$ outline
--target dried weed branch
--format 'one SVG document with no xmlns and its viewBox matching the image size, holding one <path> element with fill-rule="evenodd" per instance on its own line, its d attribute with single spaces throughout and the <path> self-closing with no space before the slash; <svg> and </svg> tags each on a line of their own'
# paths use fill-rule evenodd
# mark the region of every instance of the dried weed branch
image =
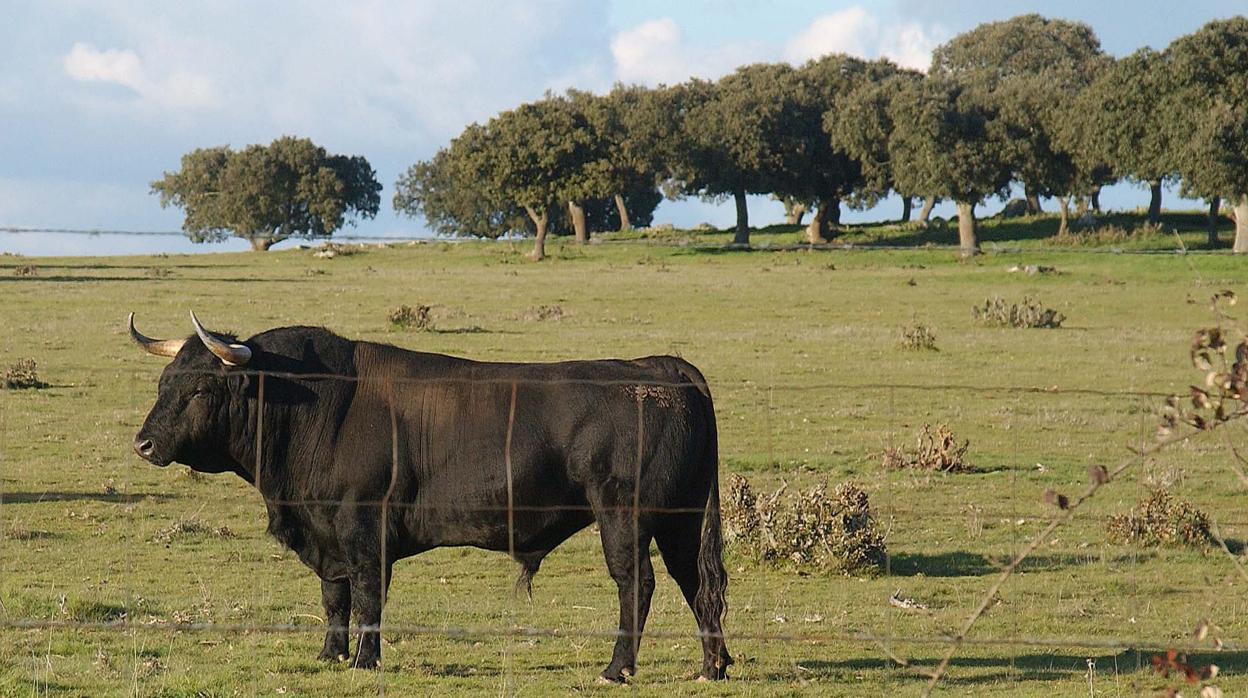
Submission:
<svg viewBox="0 0 1248 698">
<path fill-rule="evenodd" d="M 826 480 L 803 492 L 787 493 L 787 483 L 769 495 L 757 496 L 746 478 L 735 474 L 729 477 L 724 516 L 728 539 L 755 559 L 773 564 L 791 564 L 798 568 L 848 574 L 876 572 L 883 568 L 886 555 L 884 539 L 871 512 L 867 494 L 852 483 L 842 483 L 830 490 Z"/>
<path fill-rule="evenodd" d="M 917 437 L 915 449 L 910 451 L 895 447 L 886 447 L 882 454 L 882 465 L 887 470 L 919 470 L 949 473 L 973 472 L 975 468 L 966 462 L 965 456 L 969 446 L 969 440 L 964 440 L 960 445 L 946 424 L 940 424 L 933 429 L 932 425 L 928 424 L 922 427 Z"/>
<path fill-rule="evenodd" d="M 1116 479 L 1135 463 L 1168 447 L 1248 415 L 1248 392 L 1245 384 L 1248 377 L 1248 338 L 1242 338 L 1233 353 L 1234 363 L 1229 359 L 1225 333 L 1220 327 L 1198 331 L 1192 345 L 1192 360 L 1196 369 L 1207 370 L 1206 389 L 1194 388 L 1190 397 L 1191 407 L 1174 396 L 1167 401 L 1156 440 L 1138 449 L 1131 448 L 1135 455 L 1108 471 L 1103 466 L 1092 466 L 1089 486 L 1073 502 L 1064 497 L 1054 497 L 1059 503 L 1060 513 L 1015 556 L 985 593 L 978 605 L 966 619 L 933 673 L 923 692 L 929 697 L 947 670 L 952 659 L 978 621 L 992 604 L 997 595 L 1025 559 L 1052 537 L 1053 532 L 1071 519 L 1074 513 L 1102 487 Z M 1227 319 L 1220 305 L 1234 305 L 1235 295 L 1228 290 L 1213 296 L 1212 304 L 1219 317 Z M 1178 430 L 1178 424 L 1187 424 L 1189 429 Z"/>
</svg>

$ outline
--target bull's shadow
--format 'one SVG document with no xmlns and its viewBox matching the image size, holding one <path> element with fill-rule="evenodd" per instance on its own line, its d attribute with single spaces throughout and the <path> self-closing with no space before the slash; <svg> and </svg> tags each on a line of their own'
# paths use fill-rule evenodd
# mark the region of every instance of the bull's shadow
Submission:
<svg viewBox="0 0 1248 698">
<path fill-rule="evenodd" d="M 999 570 L 999 566 L 990 561 L 984 555 L 965 551 L 951 551 L 935 554 L 913 553 L 892 554 L 889 559 L 889 572 L 896 576 L 910 576 L 921 575 L 929 577 L 950 577 L 981 576 Z"/>
<path fill-rule="evenodd" d="M 114 493 L 74 491 L 18 492 L 0 491 L 0 504 L 33 504 L 53 502 L 80 501 L 96 501 L 127 504 L 140 502 L 146 499 L 163 500 L 176 498 L 176 496 L 165 493 Z"/>
<path fill-rule="evenodd" d="M 25 282 L 29 283 L 40 282 L 72 283 L 89 282 L 155 282 L 164 280 L 141 276 L 109 276 L 101 275 L 93 276 L 61 275 L 33 275 L 31 276 L 0 276 L 0 282 Z M 270 277 L 260 278 L 238 277 L 198 277 L 191 277 L 168 279 L 174 281 L 189 280 L 199 282 L 208 282 L 228 284 L 269 283 L 293 283 L 305 280 L 296 278 L 274 278 Z"/>
<path fill-rule="evenodd" d="M 982 554 L 965 551 L 950 551 L 936 554 L 912 553 L 898 553 L 890 556 L 889 572 L 896 576 L 958 577 L 971 576 L 982 576 L 999 572 L 1010 560 L 1000 556 L 991 558 Z M 1051 571 L 1096 564 L 1116 565 L 1142 563 L 1152 559 L 1157 555 L 1153 552 L 1137 552 L 1104 558 L 1098 555 L 1060 554 L 1034 554 L 1026 558 L 1020 566 L 1020 570 L 1034 572 Z"/>
</svg>

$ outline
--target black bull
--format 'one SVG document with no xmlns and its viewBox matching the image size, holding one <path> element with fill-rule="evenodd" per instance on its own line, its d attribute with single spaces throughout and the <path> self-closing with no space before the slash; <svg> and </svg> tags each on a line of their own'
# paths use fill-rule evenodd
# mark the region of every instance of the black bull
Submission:
<svg viewBox="0 0 1248 698">
<path fill-rule="evenodd" d="M 380 660 L 380 617 L 394 561 L 442 546 L 470 546 L 511 553 L 522 565 L 518 587 L 528 584 L 545 555 L 574 533 L 597 521 L 608 569 L 620 593 L 619 636 L 603 678 L 618 682 L 635 672 L 636 653 L 655 584 L 649 550 L 652 539 L 695 616 L 703 644 L 703 678 L 722 679 L 730 660 L 721 632 L 727 576 L 722 563 L 715 415 L 705 379 L 693 365 L 674 357 L 533 364 L 479 362 L 345 339 L 321 328 L 291 327 L 268 330 L 243 342 L 206 332 L 195 320 L 197 335 L 185 340 L 150 340 L 131 329 L 132 336 L 152 353 L 175 357 L 160 377 L 158 397 L 135 441 L 135 451 L 157 466 L 176 461 L 203 472 L 235 472 L 260 490 L 269 514 L 269 531 L 320 576 L 328 629 L 321 659 L 347 660 L 352 612 L 360 635 L 353 666 L 376 667 Z"/>
</svg>

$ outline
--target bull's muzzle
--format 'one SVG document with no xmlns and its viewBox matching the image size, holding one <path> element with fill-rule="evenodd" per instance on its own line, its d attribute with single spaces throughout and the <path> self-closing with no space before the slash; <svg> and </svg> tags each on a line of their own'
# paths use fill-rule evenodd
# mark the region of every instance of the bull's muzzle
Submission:
<svg viewBox="0 0 1248 698">
<path fill-rule="evenodd" d="M 133 449 L 135 453 L 145 460 L 159 466 L 163 466 L 167 463 L 160 462 L 155 455 L 155 445 L 153 441 L 140 435 L 135 440 L 133 444 Z"/>
</svg>

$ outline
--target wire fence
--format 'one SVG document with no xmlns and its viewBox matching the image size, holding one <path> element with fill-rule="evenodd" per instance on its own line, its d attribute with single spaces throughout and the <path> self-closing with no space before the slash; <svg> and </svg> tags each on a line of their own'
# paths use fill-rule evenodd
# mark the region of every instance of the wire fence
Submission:
<svg viewBox="0 0 1248 698">
<path fill-rule="evenodd" d="M 980 241 L 979 252 L 987 254 L 1009 255 L 1026 254 L 1093 254 L 1154 256 L 1161 255 L 1225 255 L 1231 253 L 1230 249 L 1188 248 L 1175 228 L 1176 247 L 1149 248 L 1123 244 L 1077 245 L 1018 245 L 1011 241 L 985 239 Z M 908 244 L 891 243 L 886 241 L 846 241 L 834 240 L 817 243 L 808 242 L 781 244 L 765 239 L 751 248 L 766 251 L 891 251 L 896 252 L 931 251 L 962 252 L 961 245 L 954 243 L 941 243 L 930 240 Z M 391 245 L 449 244 L 481 242 L 504 244 L 531 242 L 533 237 L 512 235 L 493 238 L 416 235 L 365 235 L 344 233 L 327 237 L 305 238 L 285 238 L 277 242 L 297 240 L 301 245 L 344 243 Z M 85 237 L 160 238 L 187 238 L 187 232 L 175 230 L 144 230 L 7 226 L 0 225 L 0 235 L 61 235 Z M 710 251 L 726 249 L 723 242 L 699 238 L 699 233 L 694 231 L 680 237 L 664 231 L 653 235 L 642 233 L 629 236 L 592 238 L 590 242 L 596 245 L 640 245 Z M 568 240 L 571 236 L 555 236 L 554 241 Z M 233 239 L 224 238 L 204 241 L 216 243 Z"/>
<path fill-rule="evenodd" d="M 515 665 L 519 641 L 542 638 L 597 642 L 583 660 L 623 680 L 659 641 L 702 643 L 705 665 L 718 670 L 720 644 L 745 649 L 735 670 L 756 680 L 812 671 L 791 653 L 811 646 L 829 654 L 850 651 L 867 664 L 846 666 L 912 675 L 927 695 L 958 676 L 958 656 L 974 647 L 1009 665 L 1014 680 L 1049 675 L 1030 665 L 1015 665 L 1019 650 L 1085 651 L 1090 687 L 1097 653 L 1133 654 L 1136 669 L 1177 661 L 1170 653 L 1244 653 L 1242 609 L 1232 600 L 1248 580 L 1243 553 L 1248 521 L 1240 505 L 1248 464 L 1238 450 L 1246 414 L 1242 398 L 1226 400 L 1215 421 L 1155 433 L 1171 392 L 1050 385 L 827 381 L 715 383 L 721 436 L 738 426 L 722 417 L 725 407 L 754 410 L 752 429 L 763 439 L 746 453 L 720 453 L 719 474 L 755 470 L 770 485 L 817 481 L 829 471 L 864 482 L 888 545 L 882 569 L 860 592 L 835 577 L 749 559 L 729 541 L 729 610 L 722 623 L 697 612 L 695 594 L 657 614 L 660 627 L 644 628 L 651 603 L 655 520 L 703 519 L 708 508 L 652 502 L 648 488 L 673 461 L 660 447 L 687 414 L 666 393 L 694 395 L 700 386 L 687 380 L 516 375 L 508 378 L 386 375 L 381 378 L 316 369 L 233 368 L 206 370 L 169 367 L 163 373 L 171 382 L 232 377 L 253 379 L 255 391 L 236 430 L 247 436 L 238 465 L 272 512 L 357 511 L 377 534 L 355 539 L 347 569 L 326 574 L 331 582 L 347 578 L 350 617 L 328 602 L 323 615 L 290 613 L 284 622 L 246 613 L 242 620 L 191 620 L 148 607 L 161 585 L 136 578 L 143 549 L 130 546 L 117 551 L 127 597 L 120 612 L 105 620 L 82 618 L 65 609 L 66 595 L 90 590 L 72 579 L 82 569 L 43 569 L 49 584 L 34 590 L 0 590 L 0 627 L 13 632 L 115 635 L 285 636 L 326 635 L 326 646 L 359 661 L 361 642 L 380 652 L 383 638 L 414 637 L 451 641 L 503 641 L 502 693 L 514 694 L 526 669 Z M 592 620 L 532 612 L 531 602 L 516 593 L 487 608 L 485 622 L 467 605 L 449 610 L 441 623 L 419 622 L 395 606 L 422 602 L 390 595 L 391 566 L 414 549 L 397 531 L 403 520 L 452 519 L 501 531 L 503 544 L 487 545 L 524 564 L 535 551 L 523 543 L 533 520 L 570 520 L 602 528 L 625 522 L 622 567 L 577 548 L 577 564 L 598 557 L 591 575 L 618 588 L 619 624 L 600 603 Z M 888 447 L 903 446 L 933 409 L 915 409 L 916 395 L 954 408 L 974 396 L 1006 403 L 983 446 L 984 458 L 1006 465 L 964 485 L 958 475 L 884 472 L 874 454 L 793 452 L 794 433 L 818 430 L 797 405 L 807 396 L 859 395 L 871 417 L 857 427 Z M 274 384 L 327 384 L 381 395 L 368 420 L 387 458 L 370 462 L 384 487 L 352 500 L 293 490 L 283 458 L 293 434 L 274 427 Z M 608 464 L 621 495 L 611 500 L 532 501 L 532 452 L 518 454 L 517 440 L 542 429 L 550 415 L 525 404 L 541 394 L 550 410 L 573 409 L 590 425 L 604 405 L 627 403 L 631 417 L 597 425 L 610 440 L 631 443 L 630 456 Z M 1199 501 L 1211 509 L 1212 547 L 1202 556 L 1105 546 L 1105 528 L 1120 518 L 1121 507 L 1101 506 L 1108 488 L 1133 501 L 1143 485 L 1129 477 L 1168 458 L 1181 464 Z M 471 489 L 440 501 L 406 498 L 433 466 L 413 460 L 410 443 L 439 443 L 446 453 L 464 433 L 420 408 L 434 392 L 448 400 L 477 400 L 469 413 L 489 427 L 487 455 L 472 463 Z M 43 499 L 10 468 L 39 435 L 9 432 L 0 413 L 5 471 L 0 476 L 0 521 L 8 521 L 0 550 L 37 566 L 39 557 L 16 549 L 41 544 L 39 536 L 14 535 L 24 508 L 60 502 L 53 492 Z M 1118 408 L 1088 408 L 1106 419 L 1064 422 L 1057 440 L 1034 443 L 1069 404 L 1043 405 L 1071 398 L 1114 401 Z M 573 569 L 551 574 L 546 599 L 575 605 L 592 572 Z M 183 236 L 182 232 L 0 227 L 0 233 Z M 128 414 L 151 407 L 152 373 L 133 373 Z M 1174 616 L 1153 619 L 1142 633 L 1131 608 L 1155 603 Z M 1072 633 L 1052 621 L 1064 598 L 1080 619 Z M 230 570 L 211 566 L 193 571 L 207 587 L 230 578 Z M 1071 559 L 1096 561 L 1092 570 L 1075 574 L 1063 569 Z M 1021 575 L 1047 575 L 1053 579 L 1016 590 Z M 827 249 L 916 249 L 912 247 L 832 244 Z M 22 600 L 23 595 L 61 597 L 61 607 Z M 226 508 L 259 504 L 217 498 L 202 505 Z M 396 677 L 385 670 L 375 678 L 379 696 Z M 825 426 L 812 445 L 830 445 L 838 436 Z M 256 539 L 243 543 L 251 554 L 276 549 Z M 253 598 L 270 598 L 279 593 L 257 581 Z M 593 394 L 577 409 L 564 404 L 579 391 Z M 1041 470 L 1023 462 L 1038 454 L 1054 463 Z M 340 240 L 395 243 L 408 240 L 349 236 Z M 987 495 L 975 492 L 988 475 L 999 478 Z M 696 652 L 677 644 L 680 656 L 693 667 Z M 420 652 L 391 644 L 387 657 Z M 797 603 L 785 597 L 797 587 L 806 595 Z M 808 613 L 799 626 L 788 609 Z M 50 660 L 31 656 L 25 670 Z M 882 599 L 880 585 L 900 588 Z M 549 442 L 553 459 L 563 444 Z"/>
<path fill-rule="evenodd" d="M 163 372 L 169 382 L 245 377 L 255 382 L 243 424 L 232 425 L 252 445 L 243 475 L 261 492 L 272 519 L 274 509 L 356 511 L 378 528 L 373 542 L 358 537 L 352 542 L 375 553 L 375 566 L 354 556 L 349 575 L 355 617 L 334 619 L 331 607 L 319 622 L 199 622 L 157 617 L 140 620 L 142 603 L 116 620 L 98 621 L 4 613 L 0 625 L 15 632 L 68 630 L 90 632 L 301 635 L 347 633 L 351 638 L 350 655 L 359 661 L 361 641 L 379 649 L 383 635 L 467 640 L 489 638 L 511 642 L 527 638 L 616 639 L 618 648 L 609 670 L 622 679 L 631 673 L 635 656 L 645 665 L 645 640 L 709 642 L 705 662 L 712 667 L 719 659 L 716 641 L 749 643 L 752 664 L 766 663 L 769 648 L 786 646 L 855 647 L 887 665 L 925 680 L 925 694 L 944 681 L 960 651 L 973 647 L 1014 652 L 1025 648 L 1154 654 L 1208 651 L 1214 647 L 1205 632 L 1172 625 L 1158 635 L 1139 635 L 1123 626 L 1088 635 L 1025 630 L 1026 620 L 1010 621 L 1004 593 L 1041 548 L 1061 549 L 1054 536 L 1077 520 L 1101 530 L 1116 514 L 1085 510 L 1102 489 L 1124 481 L 1129 471 L 1194 440 L 1203 448 L 1220 450 L 1233 485 L 1242 459 L 1230 446 L 1210 443 L 1213 431 L 1235 429 L 1246 415 L 1242 406 L 1222 415 L 1217 424 L 1179 430 L 1159 439 L 1152 434 L 1157 415 L 1145 410 L 1129 415 L 1112 434 L 1098 434 L 1121 444 L 1126 454 L 1117 464 L 1088 463 L 1085 486 L 1077 496 L 1041 498 L 1036 483 L 1023 481 L 1022 468 L 1007 468 L 1008 484 L 987 502 L 968 495 L 960 504 L 972 510 L 922 505 L 924 497 L 894 500 L 890 495 L 895 487 L 927 487 L 933 474 L 865 474 L 871 482 L 874 517 L 890 526 L 889 540 L 916 537 L 919 548 L 932 522 L 1000 519 L 1031 522 L 1032 527 L 1013 526 L 1008 544 L 987 544 L 974 571 L 963 575 L 982 587 L 977 592 L 960 583 L 958 600 L 933 611 L 920 601 L 898 605 L 873 624 L 846 622 L 841 627 L 795 630 L 733 625 L 739 615 L 729 611 L 722 630 L 709 618 L 698 617 L 699 630 L 676 631 L 666 626 L 643 631 L 653 585 L 650 557 L 656 517 L 704 517 L 706 506 L 673 506 L 649 503 L 648 481 L 665 477 L 656 467 L 674 465 L 663 453 L 663 439 L 691 415 L 677 395 L 694 396 L 699 386 L 691 381 L 631 377 L 615 379 L 520 376 L 507 378 L 341 375 L 321 370 L 269 370 L 262 368 L 184 369 L 172 365 Z M 627 571 L 610 570 L 620 590 L 620 626 L 609 628 L 609 610 L 595 623 L 557 626 L 517 624 L 514 611 L 492 623 L 387 621 L 381 612 L 388 595 L 391 565 L 412 550 L 397 532 L 395 519 L 453 519 L 484 527 L 502 525 L 506 543 L 500 550 L 522 563 L 535 550 L 516 543 L 533 517 L 581 517 L 604 529 L 621 516 L 631 531 Z M 388 455 L 387 464 L 369 463 L 385 481 L 373 484 L 380 497 L 320 497 L 290 489 L 291 468 L 277 455 L 289 452 L 290 431 L 274 430 L 273 411 L 275 385 L 315 386 L 327 382 L 382 396 L 368 418 L 385 426 L 375 437 Z M 613 501 L 528 502 L 518 492 L 533 493 L 533 453 L 526 451 L 517 458 L 516 434 L 540 431 L 552 416 L 526 405 L 537 398 L 548 401 L 554 396 L 601 410 L 612 402 L 635 403 L 634 420 L 616 420 L 606 429 L 607 439 L 635 444 L 630 462 L 607 464 L 626 491 Z M 883 438 L 896 443 L 905 409 L 896 396 L 925 393 L 992 394 L 1016 401 L 1072 397 L 1123 400 L 1135 405 L 1162 405 L 1167 392 L 1049 387 L 830 382 L 814 384 L 735 386 L 758 394 L 769 434 L 775 433 L 774 394 L 851 391 L 874 394 L 887 426 Z M 431 465 L 412 458 L 411 444 L 464 437 L 462 430 L 439 433 L 424 406 L 435 392 L 443 400 L 477 400 L 471 411 L 495 433 L 495 445 L 474 462 L 444 461 L 440 467 L 474 467 L 476 488 L 446 501 L 405 501 L 397 497 L 419 488 Z M 1164 584 L 1164 593 L 1207 596 L 1225 586 L 1227 579 L 1248 581 L 1238 543 L 1225 539 L 1219 531 L 1246 531 L 1242 508 L 1214 518 L 1215 553 L 1231 567 L 1190 585 Z M 752 599 L 792 571 L 769 570 L 761 563 L 741 566 L 729 574 L 735 585 L 757 574 L 765 583 L 749 590 Z M 1199 628 L 1225 626 L 1240 633 L 1234 612 L 1206 599 Z M 1094 530 L 1082 529 L 1071 534 L 1086 538 L 1066 544 L 1090 559 L 1105 555 Z M 1013 433 L 997 445 L 1000 452 L 1018 451 L 1024 418 L 1007 414 L 1002 429 Z M 1242 653 L 1246 648 L 1222 631 L 1216 633 L 1216 650 Z M 1076 468 L 1065 467 L 1052 488 L 1074 490 Z M 511 693 L 518 670 L 506 650 L 505 684 Z M 1157 590 L 1137 582 L 1127 597 L 1146 600 Z M 1112 562 L 1104 567 L 1109 587 L 1122 591 Z M 1132 571 L 1148 565 L 1150 558 L 1127 552 Z M 899 565 L 890 553 L 883 570 L 886 580 Z M 383 671 L 377 677 L 377 693 L 384 694 L 389 676 Z M 976 629 L 988 616 L 1001 616 L 989 631 Z M 548 458 L 560 459 L 558 442 L 551 442 Z M 1094 597 L 1108 590 L 1093 588 L 1075 592 Z M 940 649 L 939 660 L 918 649 L 925 647 Z M 802 478 L 804 473 L 780 471 L 773 476 Z M 373 607 L 367 598 L 369 584 L 379 600 Z M 554 597 L 569 592 L 555 579 Z M 771 462 L 780 463 L 774 445 L 768 445 Z M 938 476 L 937 484 L 949 483 L 958 475 Z M 915 652 L 929 659 L 912 661 L 904 653 Z M 1043 573 L 1047 563 L 1042 561 L 1029 572 Z M 834 614 L 816 598 L 811 605 Z M 146 392 L 136 377 L 135 396 Z M 962 552 L 975 555 L 973 539 Z M 867 605 L 883 603 L 879 598 L 858 601 Z M 1028 587 L 1025 599 L 1041 593 Z M 510 605 L 527 603 L 517 595 Z M 730 558 L 740 561 L 730 544 Z M 1027 680 L 1025 668 L 1015 678 Z"/>
</svg>

